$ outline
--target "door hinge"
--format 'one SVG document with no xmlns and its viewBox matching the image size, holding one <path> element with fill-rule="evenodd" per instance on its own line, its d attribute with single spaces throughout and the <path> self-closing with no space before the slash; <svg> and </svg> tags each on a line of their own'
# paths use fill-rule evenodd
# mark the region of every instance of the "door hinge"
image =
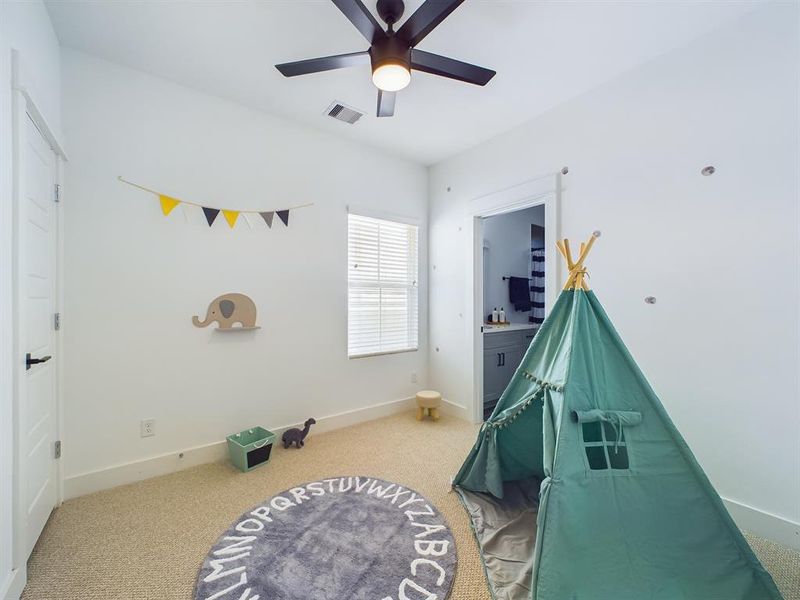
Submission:
<svg viewBox="0 0 800 600">
<path fill-rule="evenodd" d="M 55 313 L 54 316 L 54 330 L 59 331 L 61 327 L 61 317 L 60 313 Z"/>
<path fill-rule="evenodd" d="M 61 200 L 61 187 L 59 184 L 55 184 L 54 189 L 54 201 L 58 204 Z"/>
<path fill-rule="evenodd" d="M 55 442 L 54 447 L 54 453 L 55 459 L 60 459 L 62 454 L 62 442 L 59 440 Z"/>
</svg>

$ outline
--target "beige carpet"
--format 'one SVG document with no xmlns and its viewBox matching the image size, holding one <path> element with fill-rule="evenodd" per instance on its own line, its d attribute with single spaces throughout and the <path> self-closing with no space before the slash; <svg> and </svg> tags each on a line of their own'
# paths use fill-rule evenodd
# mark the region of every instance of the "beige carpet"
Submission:
<svg viewBox="0 0 800 600">
<path fill-rule="evenodd" d="M 209 548 L 241 513 L 265 499 L 296 484 L 337 475 L 367 475 L 391 480 L 419 491 L 436 504 L 450 524 L 457 543 L 458 567 L 451 600 L 490 600 L 476 547 L 465 511 L 448 485 L 475 439 L 476 427 L 445 415 L 440 422 L 416 422 L 412 414 L 396 416 L 329 433 L 310 436 L 302 451 L 276 449 L 269 465 L 243 475 L 227 464 L 213 464 L 68 501 L 54 513 L 30 559 L 25 600 L 191 600 L 196 574 Z M 787 600 L 800 600 L 800 555 L 763 540 L 750 538 L 756 552 L 777 581 Z"/>
</svg>

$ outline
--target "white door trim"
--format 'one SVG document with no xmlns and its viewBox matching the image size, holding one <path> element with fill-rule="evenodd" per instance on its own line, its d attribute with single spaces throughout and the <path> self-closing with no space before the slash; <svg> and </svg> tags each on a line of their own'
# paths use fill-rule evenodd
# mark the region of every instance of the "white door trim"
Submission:
<svg viewBox="0 0 800 600">
<path fill-rule="evenodd" d="M 481 329 L 484 323 L 483 306 L 483 247 L 482 218 L 542 205 L 545 210 L 545 247 L 553 250 L 560 233 L 559 209 L 561 197 L 561 172 L 546 175 L 473 199 L 468 222 L 468 235 L 472 238 L 470 263 L 473 267 L 468 271 L 466 313 L 472 317 L 466 321 L 468 328 L 467 339 L 472 339 L 472 344 L 468 345 L 468 351 L 472 351 L 473 379 L 472 405 L 469 412 L 475 424 L 483 421 L 483 335 Z M 545 252 L 545 313 L 549 312 L 557 297 L 561 266 L 553 251 Z"/>
<path fill-rule="evenodd" d="M 12 406 L 14 437 L 14 451 L 12 484 L 14 521 L 13 526 L 13 564 L 11 598 L 22 590 L 26 582 L 27 551 L 26 547 L 27 525 L 23 499 L 24 489 L 24 474 L 21 468 L 23 455 L 21 446 L 23 438 L 20 429 L 21 402 L 25 395 L 25 341 L 20 319 L 23 290 L 20 281 L 20 209 L 24 194 L 26 131 L 27 121 L 29 117 L 53 150 L 56 158 L 55 181 L 63 191 L 63 166 L 67 158 L 59 133 L 50 126 L 34 96 L 25 84 L 26 74 L 18 51 L 12 49 L 11 56 L 12 71 L 11 88 L 12 146 L 11 160 L 12 164 L 12 334 L 13 363 L 12 372 Z M 63 406 L 61 393 L 63 377 L 62 360 L 57 360 L 56 389 L 56 417 L 57 439 L 61 439 L 63 428 Z M 61 259 L 63 219 L 58 219 L 58 274 L 56 280 L 56 310 L 60 312 L 63 305 L 63 284 Z M 57 502 L 62 502 L 64 477 L 61 460 L 57 464 Z M 63 355 L 61 336 L 56 336 L 55 349 L 60 359 Z"/>
<path fill-rule="evenodd" d="M 68 158 L 62 142 L 60 133 L 51 127 L 35 98 L 27 82 L 30 75 L 24 67 L 19 51 L 12 49 L 11 54 L 12 77 L 11 81 L 12 95 L 21 94 L 22 105 L 53 150 L 61 161 L 67 161 Z M 14 123 L 18 124 L 15 118 Z"/>
</svg>

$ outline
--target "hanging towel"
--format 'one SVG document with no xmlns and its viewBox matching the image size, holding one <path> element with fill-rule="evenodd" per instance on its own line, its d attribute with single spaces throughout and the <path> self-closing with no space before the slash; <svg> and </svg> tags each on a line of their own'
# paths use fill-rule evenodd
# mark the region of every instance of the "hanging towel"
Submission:
<svg viewBox="0 0 800 600">
<path fill-rule="evenodd" d="M 509 288 L 510 302 L 513 304 L 516 311 L 520 311 L 527 312 L 531 310 L 531 300 L 529 288 L 529 283 L 527 278 L 513 277 L 509 277 Z"/>
<path fill-rule="evenodd" d="M 545 302 L 544 293 L 545 289 L 544 276 L 544 267 L 545 261 L 544 248 L 531 248 L 531 265 L 530 296 L 532 309 L 532 313 L 529 317 L 529 322 L 539 325 L 544 321 L 544 314 Z"/>
</svg>

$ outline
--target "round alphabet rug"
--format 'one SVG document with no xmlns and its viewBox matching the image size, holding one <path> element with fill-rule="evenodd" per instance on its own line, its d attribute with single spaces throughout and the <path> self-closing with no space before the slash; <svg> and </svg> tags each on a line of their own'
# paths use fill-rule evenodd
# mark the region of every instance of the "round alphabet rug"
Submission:
<svg viewBox="0 0 800 600">
<path fill-rule="evenodd" d="M 452 533 L 439 511 L 421 495 L 396 483 L 363 476 L 343 476 L 307 483 L 282 492 L 243 514 L 219 539 L 210 551 L 199 572 L 194 600 L 444 600 L 450 592 L 456 565 L 456 549 Z"/>
</svg>

